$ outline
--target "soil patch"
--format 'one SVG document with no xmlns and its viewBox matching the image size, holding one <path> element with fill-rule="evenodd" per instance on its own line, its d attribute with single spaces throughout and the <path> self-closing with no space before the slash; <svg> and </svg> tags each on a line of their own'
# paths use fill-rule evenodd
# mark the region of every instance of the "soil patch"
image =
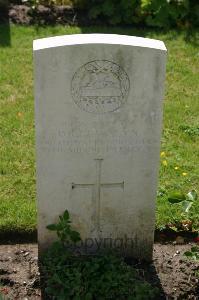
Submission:
<svg viewBox="0 0 199 300">
<path fill-rule="evenodd" d="M 8 20 L 12 23 L 16 24 L 29 25 L 35 24 L 40 26 L 47 25 L 56 25 L 60 24 L 69 25 L 79 25 L 83 26 L 98 25 L 108 25 L 107 21 L 101 16 L 100 18 L 92 19 L 88 16 L 88 11 L 84 9 L 75 8 L 71 6 L 65 5 L 50 5 L 46 6 L 42 5 L 31 6 L 24 4 L 13 4 L 11 3 L 6 11 L 0 12 L 0 23 L 3 23 Z"/>
<path fill-rule="evenodd" d="M 42 25 L 53 25 L 57 24 L 78 25 L 78 24 L 85 25 L 91 25 L 91 20 L 89 20 L 87 12 L 82 10 L 75 9 L 70 6 L 60 5 L 62 6 L 53 5 L 49 6 L 39 5 L 35 7 L 31 7 L 27 5 L 15 5 L 11 4 L 9 8 L 9 12 L 8 13 L 9 19 L 12 23 L 19 24 L 29 25 L 33 24 Z M 98 24 L 98 23 L 102 24 L 102 21 L 96 20 L 95 19 L 94 24 Z"/>
<path fill-rule="evenodd" d="M 156 243 L 154 246 L 154 255 L 153 262 L 149 264 L 138 262 L 131 262 L 142 276 L 144 280 L 149 281 L 152 285 L 157 286 L 163 291 L 160 299 L 199 299 L 199 263 L 188 260 L 182 254 L 193 246 L 191 243 L 183 245 L 171 244 L 164 244 Z M 38 266 L 38 249 L 37 244 L 18 244 L 14 245 L 0 245 L 0 273 L 1 291 L 13 300 L 15 299 L 24 300 L 37 300 L 41 299 L 40 280 L 40 276 Z"/>
</svg>

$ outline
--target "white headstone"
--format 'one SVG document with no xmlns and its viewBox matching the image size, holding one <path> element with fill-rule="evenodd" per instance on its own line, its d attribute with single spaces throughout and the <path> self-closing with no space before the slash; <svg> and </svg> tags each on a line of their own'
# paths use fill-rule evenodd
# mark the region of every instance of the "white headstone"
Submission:
<svg viewBox="0 0 199 300">
<path fill-rule="evenodd" d="M 40 249 L 46 248 L 55 237 L 46 229 L 46 225 L 56 222 L 65 209 L 69 210 L 74 228 L 79 232 L 87 248 L 103 247 L 118 248 L 127 255 L 142 258 L 151 259 L 152 253 L 155 219 L 155 209 L 162 115 L 163 89 L 165 73 L 166 49 L 163 42 L 150 39 L 120 35 L 96 34 L 82 34 L 47 38 L 34 41 L 34 54 L 36 117 L 37 179 L 38 215 L 38 237 Z"/>
</svg>

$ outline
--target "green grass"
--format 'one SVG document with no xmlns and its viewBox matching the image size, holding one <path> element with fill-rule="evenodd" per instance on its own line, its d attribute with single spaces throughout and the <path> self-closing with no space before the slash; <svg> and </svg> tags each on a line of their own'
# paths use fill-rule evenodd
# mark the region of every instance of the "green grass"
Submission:
<svg viewBox="0 0 199 300">
<path fill-rule="evenodd" d="M 198 101 L 199 87 L 199 77 L 197 73 L 199 66 L 199 49 L 193 39 L 185 41 L 186 33 L 173 31 L 167 32 L 136 30 L 130 29 L 93 27 L 89 28 L 73 28 L 61 26 L 44 28 L 38 27 L 25 27 L 11 25 L 10 32 L 10 45 L 6 46 L 5 40 L 9 41 L 6 35 L 9 31 L 4 26 L 0 26 L 0 117 L 0 231 L 30 231 L 36 229 L 35 180 L 34 128 L 33 81 L 32 56 L 32 41 L 37 38 L 65 34 L 93 32 L 118 33 L 149 37 L 163 40 L 168 48 L 167 79 L 164 112 L 164 126 L 162 140 L 162 149 L 166 156 L 161 158 L 161 166 L 159 180 L 159 187 L 156 223 L 157 229 L 168 223 L 181 218 L 178 206 L 172 206 L 167 203 L 167 195 L 175 189 L 187 192 L 192 189 L 197 189 L 199 180 L 197 163 L 199 155 L 198 130 L 199 125 L 198 118 L 199 105 Z M 194 228 L 199 228 L 199 200 L 192 208 L 191 217 L 194 223 Z M 167 166 L 162 165 L 166 159 Z M 184 177 L 181 173 L 188 173 Z M 176 165 L 179 169 L 175 170 Z"/>
</svg>

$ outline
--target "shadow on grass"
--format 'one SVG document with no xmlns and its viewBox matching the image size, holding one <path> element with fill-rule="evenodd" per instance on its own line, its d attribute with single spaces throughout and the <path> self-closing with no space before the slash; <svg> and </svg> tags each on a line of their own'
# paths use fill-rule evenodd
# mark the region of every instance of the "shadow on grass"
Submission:
<svg viewBox="0 0 199 300">
<path fill-rule="evenodd" d="M 26 231 L 20 230 L 22 231 L 16 230 L 17 231 L 13 230 L 11 231 L 9 230 L 4 230 L 0 231 L 0 245 L 12 244 L 33 243 L 37 243 L 37 230 L 31 231 Z"/>
<path fill-rule="evenodd" d="M 154 300 L 166 300 L 168 299 L 165 294 L 159 277 L 155 266 L 153 262 L 148 262 L 132 259 L 125 259 L 125 262 L 129 265 L 130 265 L 137 270 L 138 274 L 142 277 L 143 281 L 150 283 L 153 287 L 157 287 L 159 289 L 160 293 L 159 297 L 157 296 L 158 297 Z"/>
<path fill-rule="evenodd" d="M 160 39 L 169 41 L 176 40 L 180 35 L 187 44 L 191 44 L 195 47 L 199 45 L 199 32 L 197 28 L 177 29 L 176 28 L 170 29 L 161 29 L 143 26 L 134 25 L 128 26 L 114 26 L 100 23 L 96 25 L 81 24 L 81 22 L 70 26 L 70 28 L 80 28 L 80 32 L 77 33 L 87 34 L 91 33 L 118 34 L 125 35 L 142 37 L 153 38 L 157 39 L 157 36 L 160 36 Z M 60 33 L 60 25 L 58 24 L 44 25 L 34 24 L 34 29 L 39 38 L 44 37 L 49 37 L 44 34 L 45 30 L 50 28 L 50 36 L 62 35 L 67 34 L 62 31 Z"/>
<path fill-rule="evenodd" d="M 185 34 L 184 39 L 186 42 L 191 44 L 195 46 L 199 46 L 199 32 L 198 30 L 194 30 L 190 29 L 186 31 Z"/>
<path fill-rule="evenodd" d="M 131 35 L 142 37 L 149 37 L 154 35 L 155 34 L 160 34 L 167 35 L 168 40 L 174 40 L 180 35 L 182 35 L 184 40 L 186 42 L 195 46 L 199 46 L 199 33 L 197 29 L 191 28 L 181 30 L 177 29 L 170 30 L 166 29 L 159 29 L 147 27 L 137 26 L 126 26 L 122 27 L 106 26 L 92 26 L 88 27 L 80 26 L 82 33 L 107 33 L 128 35 L 133 36 Z"/>
<path fill-rule="evenodd" d="M 11 38 L 10 31 L 9 14 L 9 8 L 8 3 L 3 0 L 0 0 L 0 47 L 7 47 L 11 46 Z"/>
<path fill-rule="evenodd" d="M 147 35 L 147 30 L 143 28 L 138 28 L 131 26 L 120 27 L 114 26 L 98 26 L 82 27 L 80 26 L 82 33 L 104 33 L 113 34 L 132 35 L 144 37 Z"/>
</svg>

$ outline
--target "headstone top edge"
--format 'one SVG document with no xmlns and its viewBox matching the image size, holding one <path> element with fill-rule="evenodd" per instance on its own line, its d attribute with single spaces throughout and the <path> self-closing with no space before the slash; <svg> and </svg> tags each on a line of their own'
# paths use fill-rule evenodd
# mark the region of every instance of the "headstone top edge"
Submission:
<svg viewBox="0 0 199 300">
<path fill-rule="evenodd" d="M 46 38 L 38 39 L 33 41 L 33 51 L 64 46 L 80 45 L 89 44 L 99 44 L 120 45 L 133 46 L 137 47 L 150 48 L 164 51 L 168 51 L 167 50 L 163 41 L 152 39 L 140 37 L 124 35 L 110 34 L 74 34 L 70 35 L 65 35 Z"/>
</svg>

